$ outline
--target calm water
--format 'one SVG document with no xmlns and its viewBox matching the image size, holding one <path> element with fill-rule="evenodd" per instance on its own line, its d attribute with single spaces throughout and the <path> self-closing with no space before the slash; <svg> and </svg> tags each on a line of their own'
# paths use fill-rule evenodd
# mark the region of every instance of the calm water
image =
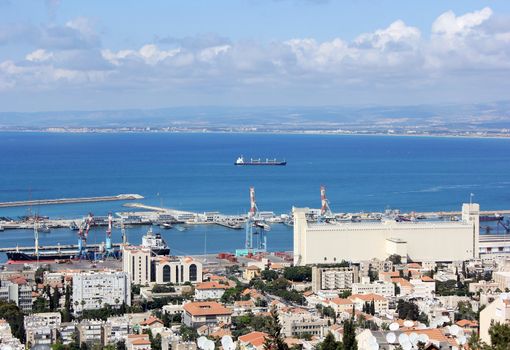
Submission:
<svg viewBox="0 0 510 350">
<path fill-rule="evenodd" d="M 326 185 L 331 207 L 336 212 L 366 210 L 381 211 L 388 207 L 404 210 L 457 210 L 472 192 L 483 209 L 510 208 L 510 140 L 496 139 L 359 136 L 220 134 L 76 134 L 0 133 L 0 149 L 2 156 L 0 175 L 0 201 L 81 196 L 98 196 L 125 193 L 137 193 L 145 196 L 144 203 L 202 212 L 214 210 L 234 214 L 247 212 L 249 206 L 248 187 L 255 186 L 259 209 L 288 214 L 293 206 L 319 207 L 319 185 Z M 175 253 L 203 253 L 206 233 L 208 252 L 232 250 L 243 245 L 245 232 L 213 227 L 199 226 L 180 233 L 177 229 L 163 232 Z M 118 202 L 37 207 L 31 210 L 53 217 L 78 217 L 92 211 L 95 215 L 105 215 L 110 211 L 127 210 Z M 285 158 L 288 162 L 287 167 L 235 167 L 232 162 L 241 154 L 247 157 Z M 269 234 L 270 250 L 292 249 L 291 229 L 277 224 Z M 6 231 L 0 234 L 0 246 L 32 244 L 32 232 Z M 54 230 L 40 239 L 44 242 L 75 242 L 75 233 L 67 230 Z M 28 208 L 0 209 L 0 216 L 16 217 L 27 213 Z M 131 241 L 137 242 L 145 228 L 136 228 L 129 231 Z M 102 241 L 104 233 L 100 230 L 92 232 L 90 241 Z"/>
</svg>

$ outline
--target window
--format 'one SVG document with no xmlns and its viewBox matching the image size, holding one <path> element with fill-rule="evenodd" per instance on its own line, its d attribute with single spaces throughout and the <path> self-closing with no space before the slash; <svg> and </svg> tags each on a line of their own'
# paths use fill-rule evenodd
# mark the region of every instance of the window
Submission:
<svg viewBox="0 0 510 350">
<path fill-rule="evenodd" d="M 165 265 L 164 267 L 163 265 L 163 282 L 170 282 L 171 280 L 171 269 L 169 265 Z"/>
<path fill-rule="evenodd" d="M 177 265 L 175 266 L 176 274 L 176 283 L 179 283 L 179 266 Z"/>
<path fill-rule="evenodd" d="M 193 281 L 197 281 L 197 268 L 196 264 L 191 264 L 189 267 L 189 280 L 193 282 Z"/>
</svg>

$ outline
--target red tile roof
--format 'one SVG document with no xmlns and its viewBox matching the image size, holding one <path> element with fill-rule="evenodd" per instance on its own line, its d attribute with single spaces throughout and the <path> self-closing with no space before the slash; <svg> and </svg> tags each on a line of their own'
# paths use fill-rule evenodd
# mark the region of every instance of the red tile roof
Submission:
<svg viewBox="0 0 510 350">
<path fill-rule="evenodd" d="M 155 323 L 165 324 L 163 322 L 163 321 L 156 317 L 152 316 L 151 316 L 146 320 L 145 320 L 139 324 L 142 325 L 147 325 L 149 326 Z"/>
<path fill-rule="evenodd" d="M 267 333 L 258 331 L 254 331 L 239 337 L 238 340 L 243 343 L 249 343 L 256 347 L 261 345 L 264 343 L 265 339 L 268 335 Z"/>
<path fill-rule="evenodd" d="M 434 282 L 435 280 L 429 276 L 422 276 L 421 279 L 424 282 Z"/>
<path fill-rule="evenodd" d="M 221 304 L 216 302 L 191 302 L 183 305 L 183 309 L 187 312 L 193 316 L 219 315 L 228 315 L 232 314 L 232 311 Z"/>
<path fill-rule="evenodd" d="M 478 326 L 478 323 L 479 322 L 470 320 L 463 319 L 456 322 L 457 325 L 463 328 L 468 327 L 473 327 L 473 328 Z"/>
<path fill-rule="evenodd" d="M 197 290 L 201 290 L 218 289 L 228 289 L 229 287 L 229 285 L 220 283 L 215 281 L 211 281 L 209 282 L 205 282 L 199 283 L 196 287 Z"/>
<path fill-rule="evenodd" d="M 338 305 L 347 305 L 352 304 L 352 301 L 349 299 L 337 298 L 331 299 L 330 303 L 334 303 Z"/>
</svg>

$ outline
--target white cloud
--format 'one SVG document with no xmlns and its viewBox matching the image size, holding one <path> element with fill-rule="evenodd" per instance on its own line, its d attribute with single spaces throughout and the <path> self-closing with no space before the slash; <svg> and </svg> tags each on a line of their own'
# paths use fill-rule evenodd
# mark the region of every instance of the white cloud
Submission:
<svg viewBox="0 0 510 350">
<path fill-rule="evenodd" d="M 122 61 L 132 59 L 139 59 L 143 60 L 147 64 L 154 65 L 168 58 L 178 55 L 182 51 L 179 48 L 170 50 L 162 50 L 157 46 L 153 44 L 148 44 L 141 47 L 138 51 L 132 50 L 121 50 L 117 52 L 114 52 L 110 50 L 102 50 L 103 57 L 111 63 L 118 66 L 122 64 Z"/>
<path fill-rule="evenodd" d="M 222 45 L 220 46 L 215 46 L 207 48 L 204 49 L 199 52 L 198 56 L 201 61 L 209 62 L 213 60 L 219 55 L 227 52 L 232 47 L 229 45 Z"/>
<path fill-rule="evenodd" d="M 437 34 L 452 35 L 461 34 L 459 35 L 465 34 L 474 28 L 480 25 L 492 16 L 493 12 L 489 7 L 486 7 L 481 10 L 465 14 L 461 16 L 457 16 L 451 11 L 446 12 L 439 16 L 434 22 L 432 26 L 432 33 Z"/>
<path fill-rule="evenodd" d="M 53 53 L 51 52 L 47 52 L 46 50 L 42 49 L 38 49 L 26 55 L 26 60 L 33 62 L 40 62 L 45 61 L 53 57 Z"/>
<path fill-rule="evenodd" d="M 368 94 L 378 87 L 397 90 L 404 95 L 411 87 L 422 86 L 434 87 L 446 83 L 462 84 L 466 79 L 479 79 L 481 87 L 487 79 L 485 71 L 498 72 L 490 84 L 504 85 L 508 80 L 510 65 L 510 26 L 495 22 L 495 16 L 490 8 L 457 16 L 451 11 L 442 14 L 432 23 L 431 36 L 423 35 L 419 29 L 398 19 L 386 27 L 356 36 L 353 41 L 337 37 L 323 42 L 313 38 L 296 38 L 268 43 L 252 41 L 233 41 L 208 34 L 203 37 L 157 39 L 136 48 L 128 47 L 117 50 L 103 47 L 92 21 L 81 17 L 69 21 L 63 26 L 52 26 L 43 29 L 34 49 L 28 52 L 23 60 L 6 59 L 0 66 L 0 89 L 59 89 L 70 84 L 80 88 L 110 89 L 120 93 L 124 90 L 158 91 L 168 88 L 208 91 L 224 91 L 226 96 L 231 91 L 249 91 L 254 87 L 267 88 L 284 87 L 317 93 L 319 87 L 332 90 L 348 90 L 358 86 Z"/>
<path fill-rule="evenodd" d="M 388 27 L 384 29 L 379 29 L 372 33 L 362 34 L 355 39 L 355 44 L 361 47 L 370 47 L 383 50 L 387 49 L 392 50 L 397 49 L 402 47 L 407 48 L 415 48 L 419 45 L 421 34 L 418 28 L 408 26 L 401 20 L 397 20 Z"/>
</svg>

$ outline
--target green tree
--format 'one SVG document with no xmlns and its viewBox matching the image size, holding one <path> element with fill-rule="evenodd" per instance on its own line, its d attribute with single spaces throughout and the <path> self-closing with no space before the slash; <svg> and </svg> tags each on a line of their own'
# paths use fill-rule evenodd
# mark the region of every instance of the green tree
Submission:
<svg viewBox="0 0 510 350">
<path fill-rule="evenodd" d="M 261 278 L 264 280 L 268 281 L 272 281 L 278 278 L 279 276 L 277 272 L 273 270 L 266 269 L 261 272 Z"/>
<path fill-rule="evenodd" d="M 497 350 L 508 350 L 510 347 L 510 325 L 507 324 L 493 323 L 489 329 L 489 333 L 491 340 L 492 349 Z"/>
<path fill-rule="evenodd" d="M 21 310 L 12 302 L 0 301 L 0 318 L 5 319 L 10 325 L 13 336 L 19 339 L 24 343 L 25 338 L 24 321 L 24 316 Z"/>
<path fill-rule="evenodd" d="M 335 338 L 331 332 L 328 332 L 323 342 L 318 345 L 318 350 L 343 350 L 343 346 L 342 342 L 338 341 L 335 340 Z"/>
<path fill-rule="evenodd" d="M 285 342 L 281 333 L 281 328 L 276 307 L 272 307 L 270 313 L 269 326 L 268 332 L 269 336 L 265 338 L 264 346 L 264 350 L 289 350 L 288 346 Z"/>
<path fill-rule="evenodd" d="M 348 350 L 358 350 L 356 336 L 356 331 L 355 333 L 356 328 L 354 320 L 350 319 L 345 321 L 343 326 L 343 332 L 344 330 L 342 342 L 343 344 L 343 349 Z"/>
<path fill-rule="evenodd" d="M 397 312 L 399 316 L 399 318 L 403 319 L 416 321 L 419 317 L 419 310 L 418 306 L 414 303 L 410 301 L 405 301 L 401 299 L 399 299 L 397 305 Z"/>
<path fill-rule="evenodd" d="M 126 350 L 126 347 L 125 342 L 126 341 L 122 340 L 118 342 L 117 342 L 116 346 L 117 350 Z"/>
<path fill-rule="evenodd" d="M 292 281 L 296 282 L 311 281 L 312 273 L 312 268 L 308 266 L 294 266 L 292 267 L 286 267 L 284 271 L 284 277 L 289 280 Z"/>
<path fill-rule="evenodd" d="M 180 332 L 181 336 L 184 341 L 194 341 L 198 338 L 198 334 L 196 330 L 196 329 L 187 326 L 183 324 L 180 328 Z"/>
<path fill-rule="evenodd" d="M 352 295 L 352 291 L 350 290 L 345 290 L 347 291 L 342 291 L 339 296 L 340 298 L 345 299 Z"/>
<path fill-rule="evenodd" d="M 40 296 L 34 300 L 32 307 L 33 312 L 37 313 L 48 312 L 50 311 L 47 301 L 44 297 Z"/>
</svg>

